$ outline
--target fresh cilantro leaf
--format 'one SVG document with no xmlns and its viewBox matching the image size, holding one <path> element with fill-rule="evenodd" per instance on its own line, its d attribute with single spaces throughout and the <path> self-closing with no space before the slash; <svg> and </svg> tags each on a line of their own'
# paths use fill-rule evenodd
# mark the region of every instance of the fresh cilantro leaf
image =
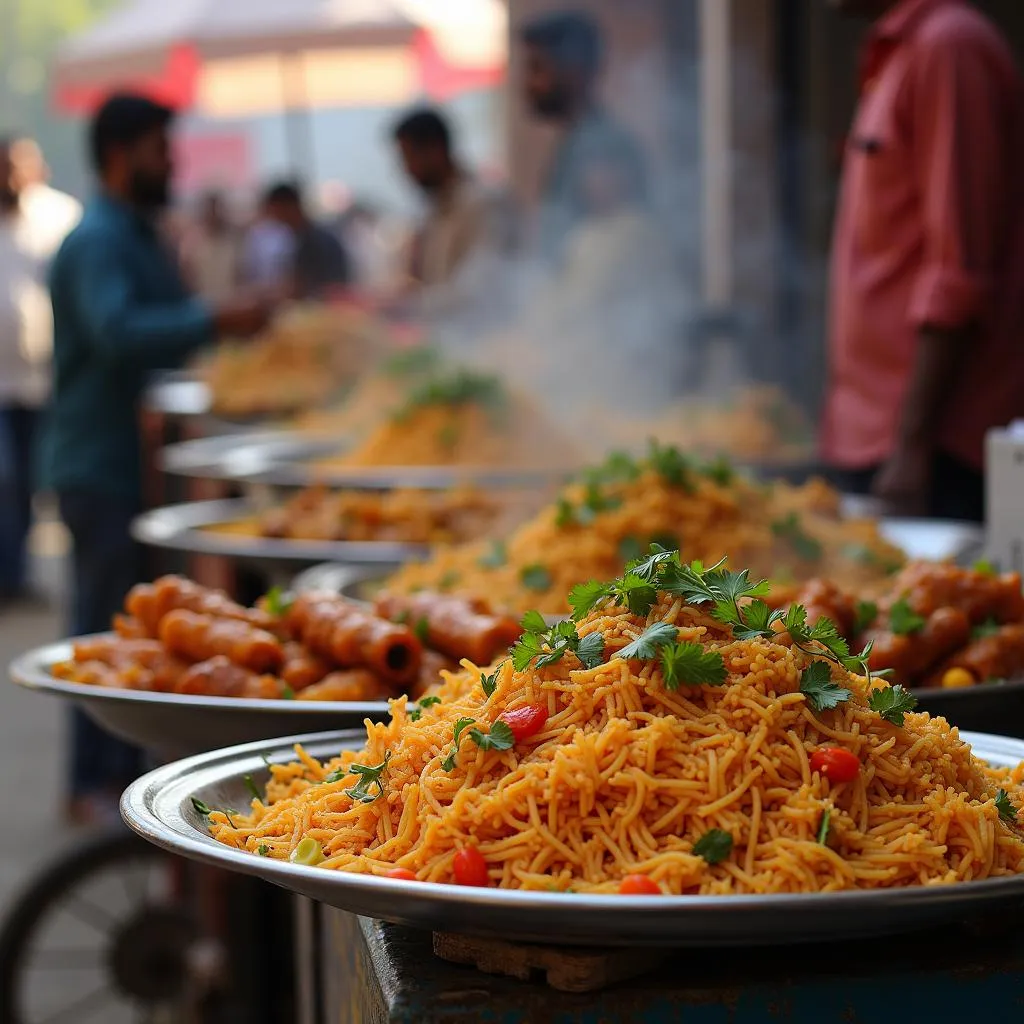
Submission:
<svg viewBox="0 0 1024 1024">
<path fill-rule="evenodd" d="M 713 828 L 704 834 L 693 847 L 694 854 L 701 856 L 709 865 L 715 865 L 726 859 L 732 851 L 733 845 L 733 838 L 731 834 L 721 829 Z"/>
<path fill-rule="evenodd" d="M 494 672 L 487 674 L 481 672 L 480 677 L 481 684 L 485 697 L 489 698 L 494 693 L 497 683 L 497 678 L 500 671 L 500 665 Z"/>
<path fill-rule="evenodd" d="M 591 480 L 586 486 L 582 507 L 586 509 L 591 513 L 590 522 L 595 514 L 620 508 L 623 500 L 618 497 L 605 495 L 596 481 Z"/>
<path fill-rule="evenodd" d="M 564 498 L 559 498 L 556 507 L 555 522 L 556 528 L 563 529 L 576 523 L 575 508 L 568 500 Z"/>
<path fill-rule="evenodd" d="M 693 487 L 690 477 L 691 463 L 679 449 L 670 445 L 661 445 L 653 438 L 648 445 L 647 464 L 670 486 L 679 488 L 692 493 Z"/>
<path fill-rule="evenodd" d="M 994 618 L 989 618 L 972 629 L 972 639 L 981 639 L 997 635 L 1001 632 L 1002 627 Z"/>
<path fill-rule="evenodd" d="M 723 487 L 731 484 L 735 476 L 734 468 L 730 461 L 724 456 L 720 456 L 701 467 L 701 472 L 709 479 Z"/>
<path fill-rule="evenodd" d="M 348 769 L 344 768 L 338 768 L 329 773 L 323 780 L 323 784 L 333 784 L 347 777 L 349 773 Z"/>
<path fill-rule="evenodd" d="M 828 663 L 821 661 L 815 661 L 804 670 L 801 676 L 800 690 L 813 710 L 817 712 L 832 709 L 851 698 L 851 690 L 839 686 L 831 680 L 831 673 Z"/>
<path fill-rule="evenodd" d="M 191 803 L 195 811 L 202 817 L 207 818 L 212 813 L 212 809 L 202 801 L 196 797 L 192 796 L 191 799 Z"/>
<path fill-rule="evenodd" d="M 425 616 L 421 616 L 416 621 L 413 627 L 413 632 L 423 645 L 428 644 L 430 630 L 429 623 Z"/>
<path fill-rule="evenodd" d="M 420 721 L 423 711 L 430 707 L 441 703 L 441 698 L 434 696 L 427 696 L 420 699 L 417 703 L 408 713 L 408 717 L 410 721 Z"/>
<path fill-rule="evenodd" d="M 461 741 L 462 734 L 468 728 L 475 725 L 476 719 L 469 717 L 461 717 L 455 724 L 453 735 L 453 742 L 452 747 L 448 755 L 442 760 L 441 764 L 442 770 L 449 772 L 453 770 Z"/>
<path fill-rule="evenodd" d="M 898 726 L 903 726 L 905 713 L 912 712 L 918 701 L 910 692 L 900 685 L 896 684 L 872 692 L 869 698 L 869 706 L 889 722 Z"/>
<path fill-rule="evenodd" d="M 772 532 L 787 543 L 797 557 L 805 561 L 819 561 L 824 553 L 821 543 L 815 538 L 806 533 L 796 513 L 791 511 L 785 518 L 772 523 Z"/>
<path fill-rule="evenodd" d="M 545 650 L 541 639 L 538 635 L 531 633 L 526 633 L 512 646 L 511 651 L 513 665 L 516 671 L 524 671 L 530 664 L 533 659 L 543 654 Z"/>
<path fill-rule="evenodd" d="M 281 698 L 285 700 L 295 700 L 295 693 L 291 686 L 285 684 L 282 689 L 281 694 Z"/>
<path fill-rule="evenodd" d="M 293 598 L 284 592 L 281 587 L 275 586 L 265 595 L 265 603 L 268 612 L 275 617 L 280 618 L 287 614 L 293 602 Z"/>
<path fill-rule="evenodd" d="M 262 796 L 259 790 L 253 781 L 252 776 L 247 774 L 244 777 L 243 781 L 248 791 L 254 799 L 261 800 Z"/>
<path fill-rule="evenodd" d="M 585 668 L 594 669 L 604 661 L 604 651 L 605 647 L 603 635 L 599 632 L 593 632 L 580 639 L 575 653 Z"/>
<path fill-rule="evenodd" d="M 585 476 L 592 481 L 605 483 L 620 482 L 629 482 L 637 479 L 642 470 L 635 460 L 627 453 L 619 451 L 613 451 L 606 457 L 605 462 L 586 471 Z"/>
<path fill-rule="evenodd" d="M 658 650 L 677 641 L 678 637 L 678 627 L 666 622 L 657 622 L 647 627 L 640 636 L 624 647 L 615 654 L 614 658 L 650 660 L 656 657 Z"/>
<path fill-rule="evenodd" d="M 257 848 L 257 855 L 264 857 L 268 856 L 270 852 L 270 848 L 265 844 L 260 844 Z"/>
<path fill-rule="evenodd" d="M 644 545 L 634 536 L 628 535 L 620 541 L 618 548 L 618 553 L 624 564 L 638 560 L 641 558 L 644 552 Z"/>
<path fill-rule="evenodd" d="M 627 566 L 627 573 L 638 577 L 645 582 L 650 583 L 655 582 L 658 576 L 660 568 L 665 564 L 678 558 L 677 552 L 662 547 L 656 544 L 651 544 L 647 558 L 639 557 Z"/>
<path fill-rule="evenodd" d="M 682 683 L 689 686 L 708 685 L 720 685 L 726 680 L 727 673 L 722 655 L 717 651 L 706 651 L 700 644 L 691 642 L 681 642 L 663 648 L 661 652 L 661 665 L 665 686 L 671 690 L 676 690 Z"/>
<path fill-rule="evenodd" d="M 380 764 L 375 766 L 369 766 L 358 764 L 349 765 L 348 774 L 359 775 L 359 780 L 354 787 L 344 792 L 355 801 L 365 803 L 372 803 L 379 797 L 384 795 L 384 788 L 382 779 L 392 755 L 389 750 Z M 370 786 L 377 786 L 377 794 L 370 794 Z"/>
<path fill-rule="evenodd" d="M 658 587 L 632 572 L 627 572 L 623 577 L 613 582 L 611 586 L 611 596 L 615 597 L 618 603 L 624 605 L 635 615 L 646 616 L 657 601 Z"/>
<path fill-rule="evenodd" d="M 817 842 L 821 845 L 827 845 L 830 829 L 831 808 L 825 808 L 821 817 L 817 835 Z"/>
<path fill-rule="evenodd" d="M 504 751 L 512 748 L 515 743 L 515 737 L 513 731 L 507 723 L 499 720 L 494 722 L 487 734 L 476 728 L 471 729 L 468 734 L 469 738 L 482 750 L 491 750 Z"/>
<path fill-rule="evenodd" d="M 472 403 L 488 407 L 497 407 L 501 405 L 505 396 L 503 385 L 498 377 L 461 368 L 452 372 L 429 379 L 412 389 L 403 407 L 392 418 L 400 422 L 420 408 L 437 405 L 459 406 Z"/>
<path fill-rule="evenodd" d="M 780 609 L 773 609 L 758 597 L 752 601 L 742 609 L 738 622 L 733 624 L 733 634 L 737 640 L 750 640 L 758 637 L 771 639 L 776 634 L 772 626 L 783 619 L 785 613 Z"/>
<path fill-rule="evenodd" d="M 506 545 L 501 540 L 496 540 L 491 543 L 489 548 L 478 560 L 478 565 L 482 568 L 498 568 L 504 566 L 507 561 L 507 552 Z"/>
<path fill-rule="evenodd" d="M 984 558 L 973 563 L 972 570 L 986 576 L 995 576 L 999 573 L 996 565 L 990 560 Z"/>
<path fill-rule="evenodd" d="M 1018 820 L 1018 812 L 1010 800 L 1009 795 L 1004 789 L 1000 788 L 997 793 L 995 803 L 1000 819 L 1016 823 Z"/>
<path fill-rule="evenodd" d="M 524 632 L 541 633 L 545 633 L 548 628 L 547 622 L 539 611 L 532 610 L 525 613 L 521 621 L 521 626 Z"/>
<path fill-rule="evenodd" d="M 653 536 L 649 540 L 649 550 L 658 548 L 672 552 L 678 557 L 680 546 L 679 538 L 674 535 L 665 533 Z"/>
<path fill-rule="evenodd" d="M 907 599 L 904 597 L 895 602 L 890 609 L 890 627 L 893 633 L 900 635 L 910 635 L 920 632 L 926 624 L 926 619 L 913 611 Z"/>
<path fill-rule="evenodd" d="M 459 583 L 461 577 L 457 571 L 451 570 L 444 574 L 438 582 L 437 589 L 441 592 L 446 592 L 450 590 Z"/>
<path fill-rule="evenodd" d="M 878 607 L 876 603 L 872 601 L 861 600 L 856 603 L 855 613 L 854 632 L 861 633 L 873 624 L 878 614 Z"/>
<path fill-rule="evenodd" d="M 595 581 L 575 585 L 571 591 L 568 599 L 570 606 L 573 610 L 572 619 L 578 622 L 587 616 L 601 601 L 610 596 L 610 588 L 608 584 Z"/>
<path fill-rule="evenodd" d="M 520 573 L 520 580 L 527 589 L 540 592 L 550 589 L 553 581 L 549 570 L 544 565 L 537 563 L 523 567 Z"/>
<path fill-rule="evenodd" d="M 809 640 L 820 644 L 841 661 L 850 657 L 850 652 L 848 642 L 839 632 L 834 622 L 826 617 L 820 617 L 807 633 Z"/>
</svg>

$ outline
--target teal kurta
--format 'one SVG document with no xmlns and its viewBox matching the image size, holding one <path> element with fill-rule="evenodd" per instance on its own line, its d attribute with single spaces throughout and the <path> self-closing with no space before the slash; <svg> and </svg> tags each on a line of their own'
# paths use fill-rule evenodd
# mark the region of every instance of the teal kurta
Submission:
<svg viewBox="0 0 1024 1024">
<path fill-rule="evenodd" d="M 152 370 L 178 368 L 191 352 L 213 339 L 213 319 L 207 305 L 188 294 L 171 251 L 166 248 L 151 222 L 128 206 L 102 195 L 89 204 L 78 227 L 68 236 L 54 260 L 49 279 L 54 316 L 54 388 L 41 454 L 42 485 L 55 491 L 85 490 L 134 498 L 141 495 L 141 449 L 138 416 L 138 402 Z"/>
</svg>

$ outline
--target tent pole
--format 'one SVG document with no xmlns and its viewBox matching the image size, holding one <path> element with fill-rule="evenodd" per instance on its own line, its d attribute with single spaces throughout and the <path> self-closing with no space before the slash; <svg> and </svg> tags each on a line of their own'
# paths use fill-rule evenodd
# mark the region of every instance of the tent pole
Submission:
<svg viewBox="0 0 1024 1024">
<path fill-rule="evenodd" d="M 315 151 L 312 113 L 309 102 L 306 78 L 305 57 L 301 52 L 280 54 L 279 61 L 287 153 L 292 174 L 296 177 L 305 180 L 315 177 Z"/>
</svg>

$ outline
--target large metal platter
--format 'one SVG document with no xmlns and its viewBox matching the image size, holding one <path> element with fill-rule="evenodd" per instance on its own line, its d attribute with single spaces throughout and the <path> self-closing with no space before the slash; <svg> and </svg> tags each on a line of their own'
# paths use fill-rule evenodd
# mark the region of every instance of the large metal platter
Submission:
<svg viewBox="0 0 1024 1024">
<path fill-rule="evenodd" d="M 237 521 L 253 514 L 254 507 L 243 499 L 184 503 L 151 510 L 137 517 L 132 524 L 132 535 L 141 543 L 151 546 L 204 554 L 230 557 L 258 563 L 285 562 L 311 565 L 328 560 L 351 565 L 370 565 L 394 568 L 408 561 L 424 558 L 429 550 L 426 546 L 396 542 L 368 542 L 294 540 L 254 537 L 215 531 L 207 528 Z"/>
<path fill-rule="evenodd" d="M 389 715 L 387 702 L 314 702 L 189 696 L 107 688 L 55 679 L 50 670 L 54 664 L 71 659 L 73 639 L 34 649 L 16 659 L 8 670 L 13 681 L 25 688 L 71 700 L 107 731 L 138 746 L 173 757 L 181 757 L 243 743 L 268 740 L 300 729 L 317 730 L 357 727 L 366 719 L 383 720 Z"/>
<path fill-rule="evenodd" d="M 281 430 L 195 439 L 167 446 L 160 454 L 161 467 L 168 473 L 196 477 L 253 482 L 286 487 L 304 487 L 318 484 L 362 490 L 388 490 L 397 488 L 446 489 L 466 484 L 494 487 L 539 486 L 564 479 L 571 469 L 540 469 L 493 466 L 398 466 L 333 468 L 317 465 L 313 460 L 341 452 L 349 443 L 346 439 Z"/>
<path fill-rule="evenodd" d="M 346 911 L 426 929 L 465 932 L 547 944 L 618 946 L 737 946 L 823 941 L 900 932 L 998 913 L 1024 899 L 1024 875 L 953 885 L 803 895 L 652 897 L 595 896 L 529 892 L 407 882 L 294 865 L 230 849 L 210 838 L 191 801 L 193 796 L 212 807 L 248 807 L 246 775 L 260 785 L 269 776 L 262 757 L 278 763 L 293 760 L 292 743 L 300 741 L 314 757 L 327 758 L 364 743 L 363 733 L 349 731 L 253 744 L 169 764 L 141 778 L 124 793 L 121 806 L 126 823 L 142 837 L 174 853 L 257 877 Z M 1024 741 L 968 733 L 977 755 L 996 765 L 1012 765 L 1024 759 Z"/>
</svg>

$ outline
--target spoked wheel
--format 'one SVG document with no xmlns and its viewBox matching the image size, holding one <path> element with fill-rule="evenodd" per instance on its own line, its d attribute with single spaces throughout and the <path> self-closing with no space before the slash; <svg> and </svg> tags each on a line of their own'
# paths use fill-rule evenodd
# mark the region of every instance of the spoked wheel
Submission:
<svg viewBox="0 0 1024 1024">
<path fill-rule="evenodd" d="M 0 1020 L 6 1024 L 166 1024 L 180 1021 L 194 987 L 194 971 L 203 945 L 199 929 L 182 901 L 181 863 L 127 832 L 118 830 L 96 836 L 63 854 L 34 879 L 13 906 L 0 932 Z"/>
</svg>

